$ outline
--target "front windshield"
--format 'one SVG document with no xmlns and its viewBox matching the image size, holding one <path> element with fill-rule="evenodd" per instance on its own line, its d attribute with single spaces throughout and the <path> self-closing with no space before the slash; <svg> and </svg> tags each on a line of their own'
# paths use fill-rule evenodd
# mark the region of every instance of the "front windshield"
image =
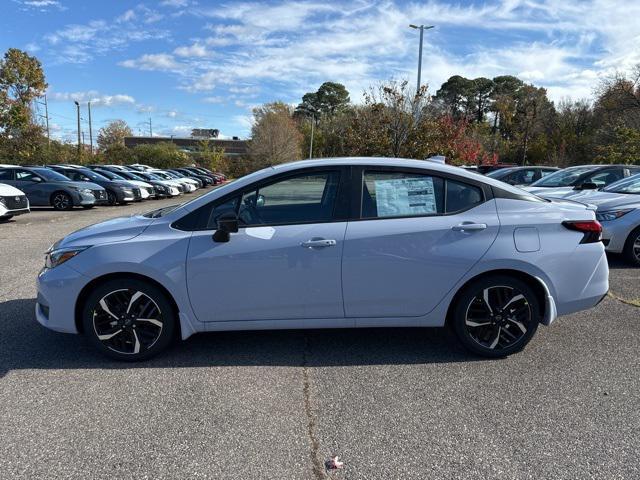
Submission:
<svg viewBox="0 0 640 480">
<path fill-rule="evenodd" d="M 593 166 L 582 166 L 580 167 L 570 167 L 556 172 L 546 176 L 530 185 L 532 187 L 561 187 L 572 186 L 577 179 L 583 174 L 595 169 Z"/>
<path fill-rule="evenodd" d="M 79 169 L 80 172 L 91 179 L 91 180 L 98 181 L 107 181 L 110 180 L 106 177 L 100 174 L 88 169 Z"/>
<path fill-rule="evenodd" d="M 119 175 L 109 171 L 102 171 L 98 172 L 102 175 L 103 175 L 112 180 L 125 180 L 125 178 Z"/>
<path fill-rule="evenodd" d="M 33 171 L 47 180 L 52 181 L 70 181 L 69 178 L 59 173 L 49 169 L 45 168 L 38 168 Z"/>
<path fill-rule="evenodd" d="M 170 178 L 165 172 L 155 171 L 154 174 L 164 179 L 168 179 Z"/>
<path fill-rule="evenodd" d="M 607 192 L 613 193 L 634 194 L 640 194 L 640 174 L 639 174 L 620 180 L 609 185 L 602 189 L 602 191 Z"/>
</svg>

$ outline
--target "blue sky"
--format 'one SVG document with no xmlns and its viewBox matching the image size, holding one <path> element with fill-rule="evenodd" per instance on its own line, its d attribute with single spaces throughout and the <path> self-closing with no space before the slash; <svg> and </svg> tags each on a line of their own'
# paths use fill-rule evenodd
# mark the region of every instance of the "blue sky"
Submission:
<svg viewBox="0 0 640 480">
<path fill-rule="evenodd" d="M 599 77 L 619 71 L 628 72 L 640 59 L 640 1 L 501 0 L 445 2 L 436 0 L 419 2 L 383 1 L 254 1 L 162 0 L 156 1 L 2 0 L 0 49 L 23 48 L 42 60 L 49 85 L 48 95 L 52 134 L 61 139 L 75 139 L 75 100 L 92 102 L 94 131 L 116 117 L 126 120 L 137 133 L 148 132 L 148 120 L 151 116 L 155 135 L 187 136 L 192 128 L 219 128 L 224 136 L 249 136 L 253 106 L 276 99 L 295 104 L 306 91 L 314 91 L 324 80 L 344 83 L 357 103 L 366 87 L 389 78 L 416 80 L 418 34 L 408 23 L 435 24 L 436 28 L 425 33 L 423 79 L 433 93 L 453 73 L 470 77 L 512 74 L 548 89 L 552 99 L 590 98 Z M 83 130 L 88 130 L 84 109 Z"/>
</svg>

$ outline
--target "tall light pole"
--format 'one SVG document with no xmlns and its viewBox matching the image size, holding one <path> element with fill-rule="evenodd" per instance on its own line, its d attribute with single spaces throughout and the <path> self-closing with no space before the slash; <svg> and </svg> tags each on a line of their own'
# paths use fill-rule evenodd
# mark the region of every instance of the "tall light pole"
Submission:
<svg viewBox="0 0 640 480">
<path fill-rule="evenodd" d="M 91 108 L 91 103 L 89 100 L 88 105 L 88 113 L 89 127 L 89 131 L 90 145 L 91 155 L 93 155 L 93 144 L 92 129 Z"/>
<path fill-rule="evenodd" d="M 313 159 L 313 149 L 314 133 L 315 117 L 315 113 L 312 113 L 311 122 L 311 129 L 310 144 L 309 155 L 309 159 Z"/>
<path fill-rule="evenodd" d="M 417 89 L 416 91 L 418 95 L 420 93 L 421 83 L 422 56 L 423 46 L 423 38 L 424 30 L 431 29 L 435 27 L 432 25 L 419 25 L 410 24 L 409 27 L 415 29 L 420 29 L 419 54 L 418 62 L 417 85 Z"/>
<path fill-rule="evenodd" d="M 77 111 L 77 136 L 78 140 L 77 145 L 78 156 L 80 157 L 81 153 L 81 138 L 80 117 L 80 105 L 78 101 L 74 101 Z"/>
</svg>

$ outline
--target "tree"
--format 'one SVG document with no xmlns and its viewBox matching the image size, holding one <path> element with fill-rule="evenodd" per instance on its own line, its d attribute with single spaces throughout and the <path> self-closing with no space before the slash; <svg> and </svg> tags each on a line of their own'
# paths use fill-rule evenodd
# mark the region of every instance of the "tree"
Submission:
<svg viewBox="0 0 640 480">
<path fill-rule="evenodd" d="M 350 102 L 349 93 L 342 84 L 333 82 L 324 82 L 316 92 L 311 92 L 307 93 L 302 97 L 302 101 L 295 110 L 300 114 L 307 115 L 320 115 L 327 114 L 332 115 L 346 108 Z"/>
<path fill-rule="evenodd" d="M 135 162 L 147 165 L 152 167 L 166 169 L 186 166 L 189 162 L 189 155 L 179 149 L 177 145 L 171 142 L 163 142 L 155 144 L 143 144 L 136 146 L 133 150 L 133 155 Z"/>
<path fill-rule="evenodd" d="M 15 162 L 29 161 L 36 153 L 44 139 L 41 127 L 33 122 L 30 105 L 33 100 L 44 93 L 48 86 L 40 63 L 37 59 L 18 49 L 10 48 L 0 62 L 0 147 L 2 156 L 10 158 Z"/>
<path fill-rule="evenodd" d="M 251 168 L 256 169 L 268 166 L 301 159 L 302 154 L 301 149 L 302 137 L 292 116 L 292 109 L 287 105 L 281 102 L 274 102 L 253 109 L 254 123 L 252 130 L 252 137 L 249 143 L 249 154 L 253 163 Z"/>
<path fill-rule="evenodd" d="M 456 75 L 449 78 L 436 93 L 434 100 L 445 112 L 456 118 L 469 115 L 470 105 L 469 99 L 472 94 L 474 86 L 473 81 L 458 75 Z"/>
<path fill-rule="evenodd" d="M 640 164 L 640 130 L 623 126 L 619 126 L 614 129 L 614 140 L 608 144 L 597 147 L 598 155 L 596 158 L 599 162 L 614 164 Z"/>
<path fill-rule="evenodd" d="M 209 140 L 201 140 L 198 145 L 198 149 L 192 156 L 192 158 L 197 165 L 205 167 L 213 171 L 219 170 L 224 156 L 224 148 L 216 147 L 212 147 Z"/>
<path fill-rule="evenodd" d="M 554 105 L 548 100 L 545 88 L 538 88 L 532 85 L 524 85 L 518 92 L 517 97 L 516 116 L 514 120 L 516 131 L 516 138 L 518 142 L 519 158 L 521 164 L 526 165 L 528 161 L 528 151 L 531 144 L 531 140 L 537 135 L 544 133 L 546 127 L 552 123 L 555 112 Z"/>
<path fill-rule="evenodd" d="M 126 122 L 122 120 L 114 120 L 104 127 L 102 127 L 99 131 L 97 139 L 98 146 L 101 151 L 105 151 L 110 147 L 117 145 L 121 145 L 124 146 L 124 138 L 128 136 L 132 136 L 132 131 Z"/>
<path fill-rule="evenodd" d="M 479 123 L 484 121 L 485 114 L 489 109 L 491 96 L 494 86 L 494 82 L 488 78 L 480 77 L 473 80 L 470 93 L 473 100 L 475 115 L 475 120 Z"/>
</svg>

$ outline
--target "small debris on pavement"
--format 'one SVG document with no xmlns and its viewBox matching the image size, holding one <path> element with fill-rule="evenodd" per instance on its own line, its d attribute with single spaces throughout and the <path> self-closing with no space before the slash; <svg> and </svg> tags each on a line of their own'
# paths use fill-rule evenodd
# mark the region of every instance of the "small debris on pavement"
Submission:
<svg viewBox="0 0 640 480">
<path fill-rule="evenodd" d="M 344 464 L 344 462 L 339 461 L 339 457 L 337 456 L 333 456 L 325 462 L 326 469 L 329 470 L 339 469 L 343 468 Z"/>
</svg>

